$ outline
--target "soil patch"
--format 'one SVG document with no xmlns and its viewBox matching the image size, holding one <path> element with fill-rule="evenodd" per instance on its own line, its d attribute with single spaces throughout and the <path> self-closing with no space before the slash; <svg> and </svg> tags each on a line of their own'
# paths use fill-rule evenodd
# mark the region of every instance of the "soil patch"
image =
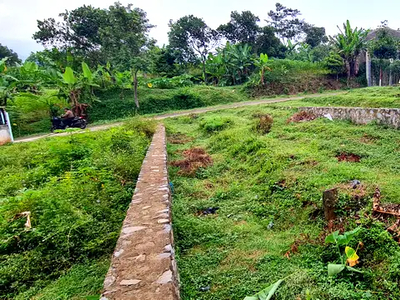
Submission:
<svg viewBox="0 0 400 300">
<path fill-rule="evenodd" d="M 179 174 L 186 175 L 194 175 L 199 168 L 205 168 L 213 163 L 212 159 L 209 154 L 207 154 L 205 150 L 201 148 L 194 148 L 183 151 L 183 155 L 185 159 L 172 162 L 171 163 L 172 166 L 175 166 L 180 168 Z"/>
<path fill-rule="evenodd" d="M 189 142 L 193 141 L 193 138 L 191 138 L 185 135 L 180 133 L 175 133 L 177 134 L 172 134 L 169 136 L 168 137 L 168 142 L 171 144 L 185 144 Z"/>
<path fill-rule="evenodd" d="M 317 117 L 315 114 L 304 111 L 302 111 L 297 113 L 296 113 L 290 117 L 287 121 L 287 123 L 290 123 L 295 122 L 295 123 L 311 121 L 316 119 Z"/>
<path fill-rule="evenodd" d="M 351 153 L 347 153 L 343 152 L 336 156 L 339 162 L 344 162 L 342 161 L 349 162 L 360 162 L 361 158 L 359 155 Z"/>
</svg>

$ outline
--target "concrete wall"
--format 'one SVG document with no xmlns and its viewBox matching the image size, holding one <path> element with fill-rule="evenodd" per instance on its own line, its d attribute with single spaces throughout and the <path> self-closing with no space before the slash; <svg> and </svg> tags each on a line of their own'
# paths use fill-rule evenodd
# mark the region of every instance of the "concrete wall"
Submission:
<svg viewBox="0 0 400 300">
<path fill-rule="evenodd" d="M 173 238 L 170 209 L 171 201 L 167 169 L 167 159 L 165 129 L 160 125 L 154 135 L 153 139 L 143 163 L 132 200 L 122 227 L 121 233 L 111 261 L 111 265 L 104 282 L 104 291 L 100 300 L 175 300 L 180 299 L 179 290 L 179 278 L 175 258 L 173 244 Z"/>
<path fill-rule="evenodd" d="M 400 128 L 400 109 L 392 108 L 371 108 L 349 107 L 300 107 L 299 110 L 309 112 L 314 114 L 318 116 L 322 116 L 326 114 L 330 114 L 333 119 L 347 120 L 351 120 L 354 124 L 367 124 L 373 121 L 375 121 L 379 124 L 387 125 L 396 129 Z"/>
</svg>

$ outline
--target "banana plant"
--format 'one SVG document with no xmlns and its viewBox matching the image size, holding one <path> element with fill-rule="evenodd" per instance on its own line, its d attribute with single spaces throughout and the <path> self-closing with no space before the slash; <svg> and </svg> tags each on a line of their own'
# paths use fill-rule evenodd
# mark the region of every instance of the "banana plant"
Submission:
<svg viewBox="0 0 400 300">
<path fill-rule="evenodd" d="M 16 92 L 16 84 L 18 81 L 18 79 L 8 74 L 7 73 L 7 64 L 6 66 L 7 57 L 0 60 L 0 106 L 6 106 L 9 99 L 12 99 L 13 96 Z"/>
<path fill-rule="evenodd" d="M 269 59 L 267 54 L 265 54 L 261 53 L 258 59 L 255 59 L 254 62 L 255 66 L 259 68 L 260 76 L 260 83 L 263 85 L 265 85 L 265 72 L 267 71 L 271 71 L 271 69 L 267 66 Z"/>
<path fill-rule="evenodd" d="M 363 273 L 363 272 L 352 267 L 359 263 L 358 262 L 359 257 L 357 253 L 358 249 L 354 250 L 354 249 L 348 246 L 351 240 L 357 232 L 361 229 L 359 227 L 351 231 L 346 232 L 342 235 L 339 234 L 339 231 L 336 231 L 326 237 L 325 242 L 329 244 L 330 243 L 334 244 L 337 248 L 338 252 L 341 262 L 340 264 L 328 264 L 328 276 L 333 276 L 338 274 L 345 269 L 349 271 L 354 272 Z M 345 250 L 343 255 L 340 248 L 340 247 L 345 245 Z"/>
<path fill-rule="evenodd" d="M 60 77 L 58 81 L 58 85 L 60 90 L 60 96 L 65 97 L 69 100 L 75 115 L 80 116 L 85 116 L 86 109 L 93 101 L 97 100 L 93 92 L 93 87 L 100 87 L 96 82 L 97 72 L 92 72 L 86 63 L 82 61 L 82 73 L 75 76 L 73 69 L 70 67 L 66 67 L 64 73 Z M 82 99 L 84 102 L 83 104 Z"/>
</svg>

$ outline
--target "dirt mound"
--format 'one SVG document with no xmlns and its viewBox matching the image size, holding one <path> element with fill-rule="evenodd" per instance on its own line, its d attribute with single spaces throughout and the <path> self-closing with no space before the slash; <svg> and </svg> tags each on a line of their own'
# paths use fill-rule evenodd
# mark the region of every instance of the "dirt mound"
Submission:
<svg viewBox="0 0 400 300">
<path fill-rule="evenodd" d="M 294 122 L 296 123 L 301 122 L 305 122 L 314 120 L 318 117 L 312 113 L 304 112 L 306 111 L 302 111 L 297 113 L 296 113 L 290 117 L 287 121 L 287 123 L 291 123 Z"/>
<path fill-rule="evenodd" d="M 190 175 L 194 175 L 199 168 L 204 168 L 208 166 L 212 165 L 213 162 L 211 157 L 207 154 L 205 150 L 201 148 L 194 148 L 183 151 L 185 159 L 172 162 L 171 163 L 172 166 L 175 166 L 180 168 L 179 174 Z"/>
<path fill-rule="evenodd" d="M 339 162 L 347 161 L 345 162 L 360 162 L 361 158 L 359 155 L 351 153 L 347 153 L 343 152 L 336 156 Z"/>
</svg>

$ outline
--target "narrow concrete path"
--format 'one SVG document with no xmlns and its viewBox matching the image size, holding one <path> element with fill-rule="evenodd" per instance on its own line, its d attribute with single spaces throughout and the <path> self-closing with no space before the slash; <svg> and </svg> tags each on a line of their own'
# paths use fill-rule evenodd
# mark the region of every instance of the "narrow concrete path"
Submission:
<svg viewBox="0 0 400 300">
<path fill-rule="evenodd" d="M 100 300 L 174 300 L 179 299 L 178 275 L 173 248 L 173 238 L 171 222 L 170 203 L 171 199 L 168 178 L 165 127 L 159 125 L 143 162 L 133 198 L 129 208 L 112 258 L 110 267 L 104 282 L 104 291 Z"/>
<path fill-rule="evenodd" d="M 284 102 L 299 100 L 306 98 L 314 98 L 326 96 L 340 95 L 346 92 L 335 92 L 337 93 L 321 94 L 313 94 L 304 96 L 292 97 L 269 99 L 264 99 L 252 101 L 246 101 L 227 104 L 209 107 L 199 108 L 176 112 L 157 115 L 152 117 L 153 119 L 160 120 L 168 118 L 183 116 L 192 114 L 196 114 L 225 109 L 230 109 L 251 106 L 266 104 L 270 104 Z M 29 137 L 16 139 L 14 143 L 25 142 L 29 142 L 37 140 L 48 137 L 63 136 L 69 135 L 70 133 L 64 132 L 66 133 L 50 134 L 38 135 Z M 96 126 L 88 127 L 88 131 L 98 131 L 108 129 L 114 127 L 121 126 L 123 122 L 114 123 Z M 81 133 L 86 131 L 78 131 L 72 133 Z"/>
</svg>

